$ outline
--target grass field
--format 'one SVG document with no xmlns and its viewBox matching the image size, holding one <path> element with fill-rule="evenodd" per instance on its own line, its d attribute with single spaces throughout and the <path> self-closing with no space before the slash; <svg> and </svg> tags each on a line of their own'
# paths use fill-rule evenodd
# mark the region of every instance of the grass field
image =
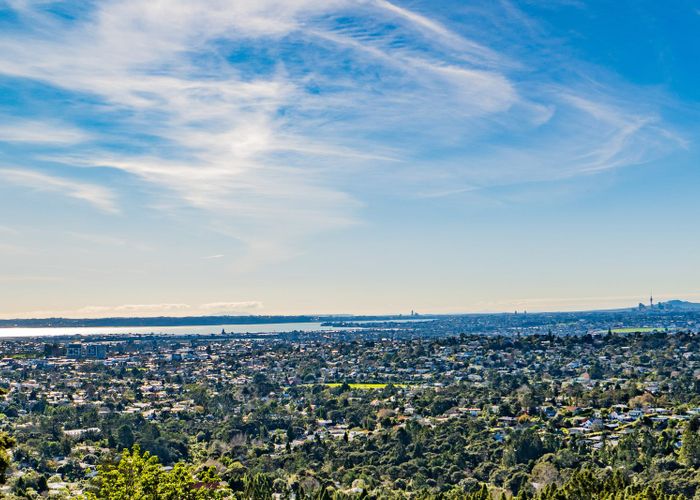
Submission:
<svg viewBox="0 0 700 500">
<path fill-rule="evenodd" d="M 645 327 L 627 327 L 621 328 L 612 329 L 612 333 L 634 333 L 638 332 L 643 333 L 649 333 L 655 331 L 663 331 L 663 328 Z"/>
<path fill-rule="evenodd" d="M 384 383 L 349 383 L 350 389 L 361 389 L 365 390 L 378 389 L 383 389 L 390 384 Z M 327 383 L 326 386 L 333 388 L 339 387 L 343 384 L 339 383 Z M 408 384 L 392 384 L 396 387 L 408 387 Z"/>
</svg>

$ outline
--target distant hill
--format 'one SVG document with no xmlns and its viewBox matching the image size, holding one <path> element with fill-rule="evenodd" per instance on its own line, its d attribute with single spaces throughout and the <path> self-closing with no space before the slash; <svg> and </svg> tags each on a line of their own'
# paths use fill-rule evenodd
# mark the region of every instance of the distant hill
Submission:
<svg viewBox="0 0 700 500">
<path fill-rule="evenodd" d="M 28 327 L 129 327 L 235 325 L 320 322 L 325 325 L 344 324 L 361 321 L 397 321 L 478 316 L 482 317 L 499 316 L 504 313 L 483 313 L 481 314 L 420 315 L 345 315 L 341 314 L 319 315 L 298 315 L 294 316 L 274 315 L 265 316 L 261 315 L 236 316 L 228 315 L 183 317 L 122 317 L 100 318 L 52 318 L 10 319 L 0 320 L 0 328 Z M 578 315 L 605 314 L 637 314 L 641 313 L 658 315 L 668 313 L 700 313 L 700 304 L 681 300 L 670 300 L 656 304 L 651 309 L 648 305 L 640 304 L 636 307 L 570 312 L 543 312 L 526 315 L 523 317 L 533 317 L 538 315 L 570 317 Z"/>
<path fill-rule="evenodd" d="M 373 316 L 333 315 L 309 315 L 287 316 L 278 315 L 270 316 L 239 316 L 221 315 L 217 316 L 169 317 L 123 317 L 101 318 L 49 318 L 15 319 L 0 320 L 0 328 L 22 327 L 26 328 L 45 327 L 120 327 L 183 326 L 234 325 L 294 323 L 320 322 L 357 321 L 375 321 L 405 319 L 415 319 L 419 317 L 396 315 Z M 420 318 L 428 318 L 431 316 L 420 316 Z"/>
<path fill-rule="evenodd" d="M 233 324 L 260 324 L 283 323 L 295 323 L 319 321 L 319 316 L 236 316 L 222 315 L 220 316 L 173 317 L 122 317 L 100 318 L 44 318 L 0 320 L 0 327 L 139 327 L 162 326 L 195 326 Z"/>
<path fill-rule="evenodd" d="M 653 307 L 655 309 L 675 311 L 700 311 L 700 303 L 697 303 L 679 300 L 670 300 L 665 302 L 661 302 Z"/>
</svg>

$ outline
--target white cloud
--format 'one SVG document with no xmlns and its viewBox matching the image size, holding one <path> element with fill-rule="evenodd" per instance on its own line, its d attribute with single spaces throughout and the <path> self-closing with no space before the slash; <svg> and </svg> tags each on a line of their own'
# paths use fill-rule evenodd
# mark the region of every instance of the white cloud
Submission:
<svg viewBox="0 0 700 500">
<path fill-rule="evenodd" d="M 114 193 L 109 189 L 99 185 L 54 176 L 30 170 L 14 168 L 12 169 L 0 169 L 0 178 L 9 183 L 30 188 L 37 191 L 57 192 L 69 197 L 84 201 L 105 212 L 114 213 L 119 213 Z"/>
<path fill-rule="evenodd" d="M 53 145 L 68 145 L 78 143 L 87 140 L 89 136 L 86 132 L 66 124 L 62 124 L 37 121 L 20 121 L 14 120 L 0 123 L 0 142 L 35 143 L 39 143 Z"/>
<path fill-rule="evenodd" d="M 307 26 L 309 17 L 341 11 L 353 5 L 349 2 L 273 1 L 234 4 L 217 0 L 195 3 L 173 0 L 154 4 L 132 1 L 101 3 L 95 16 L 70 28 L 56 21 L 56 37 L 33 36 L 26 40 L 0 38 L 4 73 L 41 80 L 71 90 L 96 94 L 118 109 L 129 109 L 134 115 L 134 126 L 174 143 L 183 154 L 178 160 L 155 151 L 152 157 L 107 154 L 97 151 L 49 158 L 74 164 L 107 166 L 125 171 L 174 194 L 188 204 L 227 220 L 232 232 L 252 246 L 275 246 L 262 240 L 279 242 L 278 249 L 292 247 L 295 239 L 311 232 L 354 223 L 357 204 L 353 197 L 333 187 L 335 171 L 362 164 L 397 160 L 370 153 L 373 149 L 366 141 L 353 145 L 336 136 L 314 137 L 318 130 L 313 123 L 288 121 L 277 115 L 282 107 L 294 106 L 302 113 L 322 114 L 335 102 L 305 93 L 303 79 L 291 78 L 284 69 L 266 78 L 246 79 L 213 52 L 210 43 L 218 38 L 240 40 L 258 37 L 281 37 L 296 31 L 314 34 Z M 446 86 L 451 89 L 443 106 L 447 113 L 456 98 L 466 113 L 476 109 L 480 114 L 500 111 L 511 106 L 515 94 L 504 76 L 485 71 L 454 67 L 414 56 L 402 56 L 393 69 L 404 80 L 416 79 L 413 88 L 403 99 L 416 99 L 424 89 L 437 92 Z M 435 35 L 463 49 L 468 46 L 491 60 L 494 53 L 453 33 L 434 21 L 384 1 L 374 6 L 431 36 Z M 370 102 L 362 113 L 390 115 L 395 104 Z M 24 14 L 38 23 L 51 23 L 51 17 L 26 6 Z M 213 55 L 208 68 L 197 64 L 190 56 L 197 52 Z M 364 100 L 343 95 L 342 107 L 355 107 Z M 361 50 L 382 51 L 371 43 L 357 42 Z M 335 39 L 355 44 L 353 37 L 334 33 Z M 392 54 L 385 54 L 384 64 L 393 60 Z M 152 112 L 160 115 L 154 122 Z"/>
<path fill-rule="evenodd" d="M 111 305 L 96 305 L 81 307 L 76 309 L 27 311 L 15 314 L 0 314 L 0 318 L 12 318 L 21 317 L 25 318 L 56 317 L 76 318 L 127 317 L 182 316 L 189 316 L 219 314 L 251 314 L 263 308 L 263 303 L 259 301 L 240 301 L 236 302 L 216 302 L 197 305 L 182 303 L 158 303 Z M 0 276 L 0 282 L 14 283 L 20 282 L 57 281 L 61 279 L 50 276 Z"/>
<path fill-rule="evenodd" d="M 133 314 L 148 314 L 155 313 L 162 314 L 188 310 L 192 308 L 189 304 L 173 303 L 157 303 L 155 304 L 127 304 L 115 306 L 86 306 L 75 311 L 76 313 L 92 315 L 99 314 L 115 314 L 122 315 L 126 313 Z"/>
<path fill-rule="evenodd" d="M 469 59 L 473 63 L 489 65 L 502 65 L 506 63 L 506 59 L 503 56 L 483 45 L 459 35 L 438 22 L 414 11 L 404 8 L 385 0 L 377 0 L 376 4 L 383 9 L 397 16 L 425 33 L 429 37 L 437 36 L 440 41 L 455 49 L 460 51 L 460 55 Z"/>
<path fill-rule="evenodd" d="M 254 310 L 263 308 L 263 303 L 259 301 L 242 301 L 240 302 L 218 302 L 202 304 L 199 308 L 205 311 L 223 311 L 234 312 Z"/>
<path fill-rule="evenodd" d="M 43 11 L 41 2 L 12 2 L 30 28 L 24 35 L 0 34 L 0 72 L 92 96 L 101 103 L 95 110 L 124 116 L 124 128 L 158 139 L 146 153 L 92 146 L 41 156 L 70 166 L 115 168 L 156 189 L 152 206 L 194 208 L 203 212 L 209 225 L 246 243 L 251 254 L 238 267 L 297 254 L 299 240 L 319 231 L 356 224 L 366 191 L 433 197 L 456 195 L 481 188 L 561 179 L 641 163 L 677 147 L 680 140 L 653 113 L 638 111 L 633 103 L 610 104 L 617 94 L 596 83 L 595 90 L 542 81 L 538 68 L 519 63 L 497 50 L 418 11 L 384 0 L 363 1 L 261 0 L 254 2 L 159 0 L 98 1 L 94 12 L 71 23 Z M 14 169 L 0 172 L 9 182 L 66 194 L 85 201 L 106 212 L 117 212 L 115 195 L 105 187 Z M 55 121 L 25 123 L 20 127 L 0 126 L 0 139 L 51 144 L 76 144 L 93 138 L 76 127 L 57 127 Z M 226 59 L 232 47 L 272 47 L 276 62 L 263 71 L 251 71 Z M 293 49 L 301 62 L 288 62 L 280 54 Z"/>
</svg>

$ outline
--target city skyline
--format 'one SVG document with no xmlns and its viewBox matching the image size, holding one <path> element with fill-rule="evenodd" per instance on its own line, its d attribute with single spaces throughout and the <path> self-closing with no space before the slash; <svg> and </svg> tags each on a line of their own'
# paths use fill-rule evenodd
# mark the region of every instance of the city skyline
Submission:
<svg viewBox="0 0 700 500">
<path fill-rule="evenodd" d="M 700 159 L 697 142 L 700 93 L 699 45 L 700 11 L 692 2 L 657 3 L 551 2 L 465 2 L 311 1 L 87 2 L 0 0 L 0 318 L 67 316 L 78 317 L 218 314 L 439 313 L 603 309 L 646 303 L 650 287 L 656 302 L 671 299 L 700 300 L 700 257 L 692 250 L 700 241 L 693 228 L 700 211 L 697 199 Z"/>
<path fill-rule="evenodd" d="M 426 317 L 490 314 L 526 313 L 565 313 L 628 310 L 640 309 L 644 307 L 655 307 L 666 302 L 677 302 L 700 307 L 700 303 L 668 296 L 667 300 L 643 302 L 642 300 L 632 303 L 634 297 L 588 297 L 566 298 L 524 299 L 492 304 L 484 304 L 482 309 L 458 309 L 444 308 L 440 310 L 416 311 L 374 309 L 367 311 L 292 311 L 264 311 L 263 303 L 161 304 L 126 304 L 118 306 L 89 306 L 74 310 L 57 311 L 43 310 L 32 311 L 28 314 L 14 316 L 10 314 L 0 315 L 0 320 L 63 319 L 160 318 L 237 317 L 271 317 L 290 318 L 303 316 L 336 317 L 360 317 L 364 315 L 379 317 L 387 316 Z M 510 304 L 516 309 L 505 309 Z M 619 307 L 610 305 L 619 303 Z M 589 306 L 580 307 L 581 303 Z"/>
</svg>

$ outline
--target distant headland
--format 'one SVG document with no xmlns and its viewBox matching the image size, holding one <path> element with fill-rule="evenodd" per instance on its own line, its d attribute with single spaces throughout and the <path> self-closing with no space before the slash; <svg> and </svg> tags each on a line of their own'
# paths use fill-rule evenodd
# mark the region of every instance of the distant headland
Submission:
<svg viewBox="0 0 700 500">
<path fill-rule="evenodd" d="M 242 325 L 321 322 L 327 324 L 332 324 L 362 321 L 383 321 L 437 318 L 443 316 L 463 316 L 501 314 L 505 313 L 477 313 L 426 315 L 411 312 L 410 314 L 372 315 L 333 314 L 325 315 L 228 315 L 176 317 L 172 316 L 146 317 L 67 318 L 58 317 L 54 318 L 0 319 L 0 328 L 35 328 L 99 327 L 147 327 L 233 325 Z M 669 300 L 664 302 L 646 304 L 640 303 L 637 307 L 583 311 L 577 313 L 602 313 L 638 312 L 652 314 L 700 312 L 700 303 L 678 300 Z M 552 314 L 551 313 L 534 313 L 530 314 Z"/>
</svg>

